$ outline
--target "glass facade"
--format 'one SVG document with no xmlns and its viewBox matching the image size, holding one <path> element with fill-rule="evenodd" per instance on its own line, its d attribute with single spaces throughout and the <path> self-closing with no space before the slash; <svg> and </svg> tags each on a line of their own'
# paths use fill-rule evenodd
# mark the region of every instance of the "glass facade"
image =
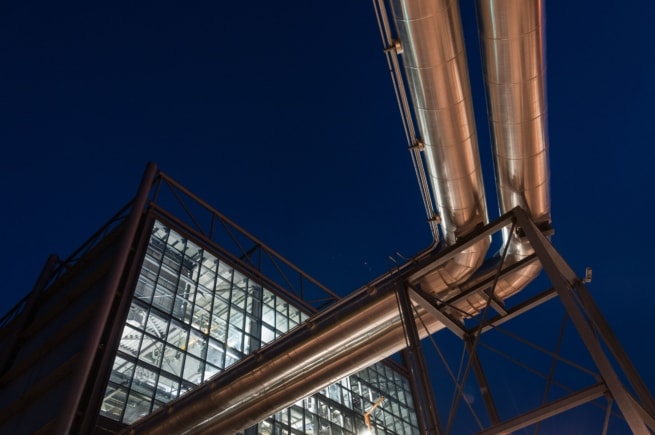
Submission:
<svg viewBox="0 0 655 435">
<path fill-rule="evenodd" d="M 413 435 L 419 433 L 411 392 L 407 379 L 383 363 L 378 363 L 354 375 L 345 378 L 314 395 L 298 402 L 292 406 L 268 418 L 246 433 L 271 435 L 276 434 L 324 434 L 355 435 L 365 433 L 364 413 L 372 408 L 375 403 L 383 396 L 382 404 L 371 413 L 372 428 L 371 432 L 375 434 L 396 434 Z"/>
<path fill-rule="evenodd" d="M 284 334 L 309 317 L 290 303 L 163 224 L 156 221 L 153 229 L 105 394 L 100 413 L 106 417 L 129 424 L 227 368 L 254 350 Z M 377 364 L 353 376 L 344 379 L 312 397 L 305 399 L 265 420 L 245 434 L 356 434 L 363 430 L 363 414 L 382 396 L 386 397 L 383 403 L 371 416 L 378 433 L 412 434 L 418 431 L 408 381 L 385 364 Z"/>
</svg>

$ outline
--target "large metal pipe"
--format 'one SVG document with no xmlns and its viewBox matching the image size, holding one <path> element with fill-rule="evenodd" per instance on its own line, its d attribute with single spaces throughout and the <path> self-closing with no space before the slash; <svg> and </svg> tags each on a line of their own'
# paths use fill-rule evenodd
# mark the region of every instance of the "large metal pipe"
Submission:
<svg viewBox="0 0 655 435">
<path fill-rule="evenodd" d="M 128 433 L 168 434 L 235 433 L 256 423 L 298 400 L 405 348 L 407 344 L 394 289 L 395 277 L 379 293 L 366 287 L 340 302 L 327 311 L 320 313 L 290 333 L 282 342 L 274 343 L 242 361 L 224 374 L 162 408 L 129 428 Z M 422 317 L 432 334 L 442 328 L 441 324 L 427 314 Z M 422 337 L 428 332 L 421 326 Z"/>
<path fill-rule="evenodd" d="M 477 0 L 477 11 L 493 149 L 495 161 L 496 179 L 501 214 L 519 206 L 527 210 L 533 221 L 539 225 L 549 225 L 551 220 L 550 211 L 546 98 L 545 90 L 544 43 L 544 9 L 542 0 Z M 499 281 L 496 287 L 496 295 L 505 298 L 521 290 L 540 273 L 541 267 L 538 262 L 531 266 L 509 275 Z M 533 253 L 530 244 L 518 235 L 503 231 L 504 243 L 510 243 L 507 261 L 512 264 Z"/>
<path fill-rule="evenodd" d="M 192 393 L 182 397 L 133 426 L 132 430 L 141 433 L 235 433 L 302 398 L 405 347 L 406 342 L 395 297 L 388 288 L 377 293 L 363 289 L 290 333 L 281 343 L 271 345 Z M 443 239 L 449 244 L 487 220 L 465 58 L 457 0 L 427 1 L 398 0 L 393 3 L 397 26 L 404 49 L 406 70 L 425 146 L 426 158 L 442 219 Z M 479 9 L 496 163 L 501 210 L 506 211 L 517 205 L 525 207 L 537 223 L 549 222 L 548 175 L 546 153 L 543 77 L 542 8 L 540 1 L 481 1 Z M 424 289 L 438 294 L 453 290 L 482 263 L 488 247 L 487 240 L 454 256 L 453 260 L 425 274 L 411 272 Z M 515 274 L 499 283 L 497 294 L 504 297 L 518 291 L 534 277 L 536 269 L 528 269 L 528 273 Z M 511 262 L 531 253 L 531 248 L 515 235 L 506 233 Z M 426 316 L 432 332 L 444 327 L 430 316 Z M 480 301 L 467 302 L 473 310 Z"/>
<path fill-rule="evenodd" d="M 445 245 L 453 245 L 459 237 L 469 233 L 477 226 L 488 222 L 487 210 L 480 161 L 462 27 L 458 0 L 393 0 L 391 3 L 399 39 L 403 49 L 403 63 L 425 152 L 425 159 L 441 220 L 442 239 Z M 489 247 L 489 240 L 481 240 L 435 270 L 420 278 L 418 284 L 427 292 L 443 296 L 458 291 L 457 286 L 468 278 L 482 263 Z"/>
<path fill-rule="evenodd" d="M 496 174 L 501 210 L 510 210 L 518 205 L 528 210 L 535 223 L 550 221 L 549 174 L 547 160 L 547 146 L 543 14 L 543 2 L 539 0 L 478 0 L 477 7 L 489 114 L 496 165 Z"/>
</svg>

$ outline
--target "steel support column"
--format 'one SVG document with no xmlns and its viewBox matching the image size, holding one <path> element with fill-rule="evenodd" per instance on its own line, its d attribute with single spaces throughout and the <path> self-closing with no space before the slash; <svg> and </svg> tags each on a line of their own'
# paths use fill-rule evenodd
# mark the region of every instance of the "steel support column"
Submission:
<svg viewBox="0 0 655 435">
<path fill-rule="evenodd" d="M 604 351 L 594 328 L 590 325 L 589 320 L 576 301 L 573 290 L 584 286 L 571 269 L 529 218 L 524 210 L 517 208 L 515 214 L 518 225 L 530 242 L 559 296 L 566 311 L 570 317 L 589 353 L 600 372 L 602 378 L 625 418 L 631 430 L 636 434 L 650 434 L 630 395 L 624 388 L 615 370 Z"/>
<path fill-rule="evenodd" d="M 414 312 L 407 288 L 399 287 L 396 292 L 398 302 L 402 315 L 402 321 L 408 346 L 405 353 L 408 359 L 407 365 L 410 370 L 410 374 L 417 398 L 416 403 L 416 410 L 418 415 L 422 433 L 427 434 L 442 434 L 443 432 L 437 409 L 432 387 L 429 377 L 427 368 L 422 350 L 414 313 Z"/>
<path fill-rule="evenodd" d="M 464 342 L 467 351 L 471 360 L 471 362 L 480 390 L 484 403 L 490 418 L 491 423 L 495 425 L 501 422 L 490 388 L 477 352 L 474 346 L 475 337 L 469 334 L 465 337 Z"/>
<path fill-rule="evenodd" d="M 584 309 L 587 315 L 591 320 L 610 351 L 616 359 L 622 370 L 641 401 L 644 409 L 650 414 L 650 418 L 655 420 L 655 400 L 645 385 L 638 372 L 621 346 L 618 340 L 587 289 L 582 282 L 576 282 L 575 287 L 582 303 Z"/>
</svg>

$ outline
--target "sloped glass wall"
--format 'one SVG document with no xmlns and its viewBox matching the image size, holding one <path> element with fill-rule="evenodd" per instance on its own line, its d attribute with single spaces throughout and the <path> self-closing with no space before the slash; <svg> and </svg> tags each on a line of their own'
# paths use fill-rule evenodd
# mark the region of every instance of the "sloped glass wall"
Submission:
<svg viewBox="0 0 655 435">
<path fill-rule="evenodd" d="M 224 370 L 251 352 L 286 333 L 309 317 L 293 305 L 162 223 L 155 222 L 145 257 L 104 398 L 100 414 L 114 420 L 129 424 Z M 248 430 L 246 434 L 359 434 L 364 428 L 363 414 L 383 395 L 385 400 L 372 416 L 378 433 L 417 434 L 417 424 L 407 380 L 384 364 L 377 364 L 354 376 L 344 379 L 312 397 L 303 400 Z"/>
</svg>

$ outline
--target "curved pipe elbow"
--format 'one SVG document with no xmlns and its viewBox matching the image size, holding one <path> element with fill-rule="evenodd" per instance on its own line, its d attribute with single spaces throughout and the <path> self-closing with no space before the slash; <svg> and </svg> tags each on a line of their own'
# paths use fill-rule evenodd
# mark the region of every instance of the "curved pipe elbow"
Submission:
<svg viewBox="0 0 655 435">
<path fill-rule="evenodd" d="M 490 244 L 489 238 L 484 238 L 456 255 L 450 260 L 444 264 L 421 275 L 412 283 L 419 286 L 425 292 L 433 295 L 439 299 L 446 299 L 456 294 L 460 293 L 459 285 L 467 280 L 483 263 Z"/>
<path fill-rule="evenodd" d="M 424 157 L 437 207 L 441 216 L 441 229 L 443 243 L 448 246 L 454 244 L 460 236 L 468 234 L 479 225 L 488 222 L 486 202 L 477 139 L 463 33 L 458 0 L 392 0 L 392 8 L 400 40 L 404 47 L 403 61 L 419 129 L 425 146 Z M 431 268 L 415 282 L 424 290 L 439 297 L 456 290 L 458 285 L 467 280 L 483 262 L 490 244 L 490 240 L 481 240 L 437 268 Z"/>
</svg>

